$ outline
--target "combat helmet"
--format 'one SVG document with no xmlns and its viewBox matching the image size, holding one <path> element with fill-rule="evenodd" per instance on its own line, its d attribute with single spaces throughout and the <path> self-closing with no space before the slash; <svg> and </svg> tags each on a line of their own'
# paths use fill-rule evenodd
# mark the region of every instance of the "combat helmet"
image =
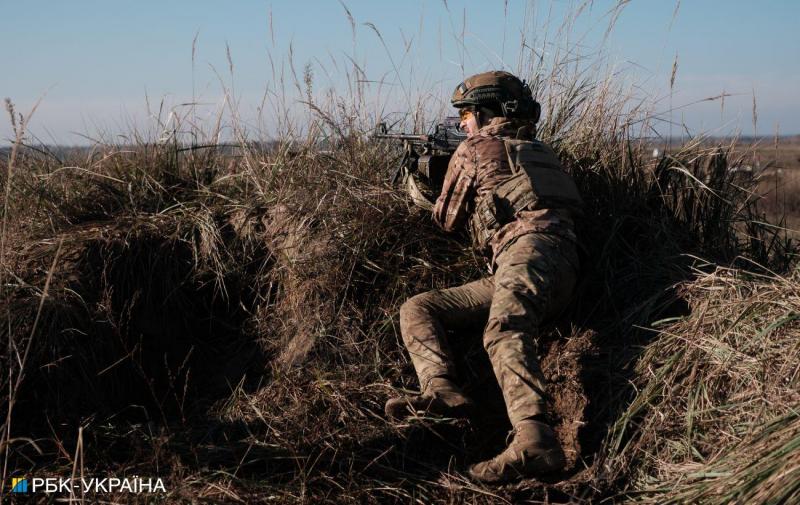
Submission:
<svg viewBox="0 0 800 505">
<path fill-rule="evenodd" d="M 486 107 L 494 110 L 506 117 L 522 118 L 537 122 L 540 115 L 540 104 L 534 100 L 529 86 L 511 73 L 503 71 L 490 71 L 470 76 L 457 86 L 451 99 L 451 103 L 454 107 L 459 108 L 471 106 L 476 107 Z"/>
</svg>

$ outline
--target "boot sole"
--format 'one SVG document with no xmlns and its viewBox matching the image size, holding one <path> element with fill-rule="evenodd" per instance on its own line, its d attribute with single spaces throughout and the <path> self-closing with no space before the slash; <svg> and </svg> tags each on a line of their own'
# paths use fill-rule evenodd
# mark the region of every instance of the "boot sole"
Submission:
<svg viewBox="0 0 800 505">
<path fill-rule="evenodd" d="M 488 478 L 474 471 L 474 465 L 470 466 L 467 472 L 470 478 L 477 482 L 488 484 L 502 484 L 516 482 L 525 479 L 533 479 L 554 474 L 564 469 L 566 462 L 563 451 L 559 450 L 550 450 L 528 460 L 526 465 L 522 468 L 517 468 L 513 465 L 509 465 L 510 469 L 504 474 Z"/>
<path fill-rule="evenodd" d="M 473 402 L 465 403 L 461 405 L 439 409 L 435 407 L 426 409 L 413 409 L 411 405 L 406 401 L 390 402 L 386 404 L 384 409 L 386 417 L 393 420 L 401 420 L 416 416 L 434 416 L 446 418 L 463 419 L 467 419 L 472 417 L 475 410 L 475 406 Z"/>
</svg>

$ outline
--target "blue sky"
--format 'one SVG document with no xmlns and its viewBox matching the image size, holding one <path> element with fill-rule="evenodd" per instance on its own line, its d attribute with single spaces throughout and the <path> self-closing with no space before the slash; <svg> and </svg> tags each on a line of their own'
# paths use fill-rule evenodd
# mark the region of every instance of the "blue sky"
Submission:
<svg viewBox="0 0 800 505">
<path fill-rule="evenodd" d="M 350 0 L 191 2 L 140 0 L 136 2 L 2 0 L 3 23 L 0 44 L 5 50 L 0 78 L 0 96 L 11 98 L 21 113 L 46 94 L 30 125 L 31 131 L 44 142 L 86 143 L 79 134 L 124 133 L 133 125 L 148 124 L 146 97 L 155 109 L 163 98 L 171 106 L 196 99 L 208 104 L 208 119 L 222 105 L 223 88 L 232 89 L 246 121 L 267 92 L 281 88 L 272 73 L 273 65 L 289 76 L 289 47 L 297 74 L 308 65 L 314 73 L 314 91 L 320 94 L 333 87 L 343 94 L 348 60 L 358 62 L 369 80 L 383 80 L 382 94 L 425 93 L 447 100 L 453 87 L 467 74 L 503 66 L 512 71 L 517 69 L 521 33 L 530 41 L 552 40 L 566 16 L 582 3 L 577 1 L 406 0 L 401 2 Z M 670 71 L 677 54 L 678 68 L 671 105 L 677 107 L 725 92 L 732 94 L 722 108 L 719 101 L 701 103 L 673 111 L 672 120 L 684 122 L 691 131 L 753 134 L 752 107 L 754 93 L 758 112 L 756 129 L 758 134 L 800 133 L 800 38 L 795 24 L 800 17 L 800 2 L 789 0 L 746 1 L 742 0 L 630 0 L 602 47 L 611 66 L 668 109 Z M 586 54 L 594 54 L 603 43 L 610 10 L 616 2 L 595 0 L 573 26 L 568 40 Z M 5 142 L 12 134 L 6 118 L 0 121 L 0 137 Z M 298 95 L 287 76 L 286 93 L 289 100 Z M 387 49 L 367 24 L 372 23 L 382 34 Z M 229 47 L 234 67 L 231 79 L 226 53 Z M 345 12 L 345 5 L 354 18 L 355 33 Z M 194 66 L 191 48 L 197 35 Z M 404 77 L 396 77 L 395 65 Z"/>
</svg>

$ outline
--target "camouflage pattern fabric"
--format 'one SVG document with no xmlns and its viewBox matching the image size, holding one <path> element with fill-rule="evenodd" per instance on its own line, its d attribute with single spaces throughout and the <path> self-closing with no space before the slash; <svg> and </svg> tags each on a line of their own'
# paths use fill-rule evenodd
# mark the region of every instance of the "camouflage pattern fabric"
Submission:
<svg viewBox="0 0 800 505">
<path fill-rule="evenodd" d="M 484 325 L 483 341 L 502 391 L 512 425 L 542 413 L 544 408 L 545 384 L 538 362 L 538 331 L 542 321 L 554 317 L 566 306 L 575 283 L 578 261 L 575 242 L 554 234 L 531 233 L 520 236 L 497 255 L 495 275 L 454 288 L 432 291 L 411 297 L 400 309 L 401 332 L 424 391 L 432 378 L 445 376 L 456 378 L 454 363 L 445 336 L 445 328 L 456 330 L 477 325 Z"/>
<path fill-rule="evenodd" d="M 440 195 L 434 207 L 433 218 L 445 231 L 453 231 L 468 223 L 475 247 L 492 261 L 505 247 L 519 236 L 534 232 L 543 232 L 562 235 L 575 241 L 574 225 L 570 212 L 562 209 L 542 209 L 521 212 L 516 219 L 506 224 L 487 238 L 482 232 L 478 215 L 471 209 L 480 208 L 490 199 L 496 186 L 511 176 L 512 172 L 502 137 L 530 139 L 534 128 L 530 123 L 496 117 L 479 130 L 478 134 L 461 143 L 451 158 Z"/>
<path fill-rule="evenodd" d="M 538 363 L 538 331 L 543 320 L 556 316 L 565 306 L 576 282 L 578 260 L 572 215 L 567 209 L 543 209 L 519 211 L 513 220 L 487 233 L 476 211 L 491 204 L 494 189 L 513 175 L 503 138 L 531 140 L 533 131 L 533 123 L 497 117 L 460 145 L 451 159 L 441 193 L 434 206 L 433 218 L 445 231 L 452 231 L 470 222 L 474 245 L 487 257 L 492 276 L 458 287 L 428 292 L 412 297 L 402 307 L 400 313 L 401 332 L 418 375 L 423 392 L 427 390 L 432 379 L 438 377 L 457 378 L 454 361 L 445 337 L 447 329 L 484 327 L 483 341 L 502 391 L 512 425 L 544 412 L 545 382 Z"/>
</svg>

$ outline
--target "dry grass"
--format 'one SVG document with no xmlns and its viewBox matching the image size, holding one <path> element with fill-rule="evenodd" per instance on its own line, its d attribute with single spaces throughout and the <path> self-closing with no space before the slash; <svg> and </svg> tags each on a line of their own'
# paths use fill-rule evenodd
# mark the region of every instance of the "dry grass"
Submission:
<svg viewBox="0 0 800 505">
<path fill-rule="evenodd" d="M 198 149 L 176 137 L 132 134 L 125 144 L 102 143 L 70 160 L 20 146 L 4 177 L 8 242 L 0 304 L 8 320 L 2 327 L 4 405 L 9 413 L 2 448 L 11 474 L 65 475 L 80 464 L 89 474 L 164 475 L 170 502 L 299 502 L 386 503 L 669 501 L 718 503 L 791 501 L 798 493 L 798 284 L 794 244 L 775 227 L 763 225 L 752 191 L 727 170 L 734 147 L 689 143 L 668 157 L 652 161 L 646 142 L 637 140 L 648 111 L 597 66 L 535 62 L 526 71 L 546 109 L 540 136 L 553 143 L 587 198 L 587 218 L 580 231 L 585 246 L 583 279 L 571 311 L 543 334 L 543 367 L 550 380 L 560 436 L 572 439 L 571 468 L 555 480 L 490 488 L 469 483 L 461 474 L 465 465 L 502 447 L 508 426 L 480 340 L 465 344 L 461 366 L 469 390 L 482 399 L 485 413 L 471 425 L 423 418 L 398 427 L 383 419 L 382 404 L 396 390 L 417 387 L 396 327 L 398 306 L 412 294 L 473 279 L 483 274 L 462 236 L 443 236 L 407 198 L 385 182 L 399 154 L 393 145 L 371 142 L 367 134 L 376 121 L 366 109 L 360 73 L 354 71 L 349 92 L 322 101 L 302 91 L 313 123 L 301 136 L 286 117 L 282 138 L 268 145 L 250 142 L 237 124 L 238 148 L 214 147 L 219 130 L 192 133 L 212 146 Z M 408 123 L 422 121 L 423 99 Z"/>
<path fill-rule="evenodd" d="M 773 383 L 778 374 L 797 376 L 796 359 L 786 351 L 788 324 L 753 339 L 744 322 L 762 329 L 787 315 L 766 302 L 751 307 L 753 322 L 733 316 L 751 300 L 785 296 L 797 286 L 788 278 L 720 274 L 699 256 L 735 265 L 741 255 L 785 265 L 780 246 L 746 214 L 748 193 L 727 179 L 724 153 L 688 151 L 654 165 L 637 154 L 635 145 L 576 157 L 562 141 L 562 154 L 591 200 L 584 233 L 588 260 L 580 298 L 565 324 L 551 330 L 576 343 L 548 354 L 545 366 L 558 404 L 570 390 L 578 404 L 575 418 L 559 420 L 578 429 L 576 467 L 559 482 L 543 486 L 533 481 L 500 489 L 477 488 L 459 476 L 464 464 L 496 449 L 506 430 L 501 406 L 489 403 L 490 414 L 472 427 L 422 420 L 404 428 L 390 425 L 381 417 L 382 403 L 395 387 L 414 389 L 413 375 L 400 345 L 395 316 L 400 303 L 415 292 L 462 282 L 482 274 L 462 240 L 444 237 L 403 196 L 385 184 L 375 164 L 386 166 L 386 147 L 351 136 L 332 152 L 274 150 L 245 156 L 177 154 L 171 146 L 108 148 L 90 172 L 67 169 L 33 152 L 22 150 L 29 177 L 19 177 L 17 191 L 28 198 L 25 220 L 14 221 L 28 236 L 10 257 L 14 284 L 6 291 L 4 305 L 11 316 L 5 340 L 17 348 L 28 342 L 39 301 L 45 301 L 29 370 L 14 410 L 13 442 L 7 446 L 12 468 L 56 473 L 74 464 L 71 448 L 82 425 L 86 461 L 92 470 L 146 474 L 156 468 L 172 483 L 170 500 L 250 501 L 272 495 L 286 501 L 325 499 L 352 502 L 420 499 L 426 501 L 549 499 L 586 500 L 643 490 L 683 474 L 679 462 L 702 474 L 704 466 L 739 465 L 708 448 L 767 443 L 753 419 L 787 419 L 796 383 Z M 473 346 L 465 370 L 473 391 L 492 389 L 478 348 Z M 59 244 L 63 244 L 46 299 L 40 291 Z M 644 331 L 655 319 L 684 314 L 677 325 Z M 707 398 L 713 379 L 742 389 Z M 735 356 L 752 356 L 756 347 L 764 359 L 733 360 L 737 366 L 718 376 Z M 574 380 L 583 380 L 590 404 L 581 404 Z M 742 240 L 738 225 L 749 225 L 752 240 Z M 227 167 L 197 179 L 204 167 Z M 572 366 L 563 363 L 565 352 L 577 353 Z M 692 266 L 709 272 L 695 281 Z M 743 435 L 730 426 L 746 426 L 752 433 Z M 788 430 L 772 443 L 787 443 Z M 696 485 L 714 490 L 707 478 Z M 713 367 L 705 353 L 719 357 Z M 20 372 L 9 358 L 13 378 Z M 24 439 L 36 433 L 35 446 Z"/>
<path fill-rule="evenodd" d="M 788 277 L 754 275 L 738 270 L 719 268 L 712 273 L 699 275 L 683 285 L 682 290 L 692 310 L 691 316 L 657 325 L 660 337 L 645 350 L 637 366 L 639 393 L 613 429 L 612 448 L 619 461 L 636 460 L 641 461 L 627 488 L 642 490 L 641 500 L 656 503 L 738 502 L 749 503 L 790 503 L 799 498 L 800 463 L 797 450 L 800 434 L 798 419 L 800 372 L 797 365 L 798 349 L 795 341 L 798 330 L 800 295 L 797 273 Z"/>
<path fill-rule="evenodd" d="M 788 229 L 791 235 L 797 239 L 800 235 L 800 168 L 787 169 L 771 168 L 760 174 L 758 178 L 759 183 L 756 190 L 761 197 L 760 206 L 770 222 Z"/>
</svg>

